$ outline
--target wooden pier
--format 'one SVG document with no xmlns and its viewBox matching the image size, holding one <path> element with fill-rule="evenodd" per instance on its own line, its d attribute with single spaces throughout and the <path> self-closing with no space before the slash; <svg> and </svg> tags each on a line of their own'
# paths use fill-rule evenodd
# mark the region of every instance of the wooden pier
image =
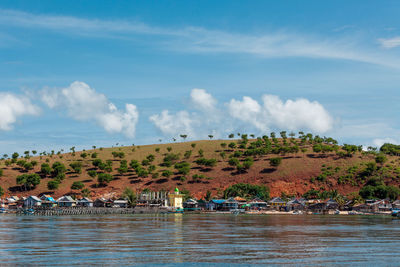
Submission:
<svg viewBox="0 0 400 267">
<path fill-rule="evenodd" d="M 142 208 L 114 208 L 92 207 L 57 207 L 49 208 L 39 207 L 35 207 L 32 213 L 28 213 L 29 215 L 38 216 L 62 216 L 85 215 L 100 215 L 123 214 L 147 214 L 162 213 L 163 209 L 157 207 L 155 208 L 148 207 Z M 26 210 L 21 209 L 17 211 L 17 215 L 25 215 L 27 214 Z"/>
</svg>

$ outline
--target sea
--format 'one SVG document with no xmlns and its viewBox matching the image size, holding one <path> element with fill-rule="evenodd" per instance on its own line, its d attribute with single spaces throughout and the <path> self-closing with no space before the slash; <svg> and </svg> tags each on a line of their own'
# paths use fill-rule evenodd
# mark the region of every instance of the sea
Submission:
<svg viewBox="0 0 400 267">
<path fill-rule="evenodd" d="M 0 266 L 70 266 L 74 265 L 91 266 L 238 266 L 265 265 L 326 266 L 400 266 L 400 221 L 389 216 L 299 215 L 244 215 L 222 214 L 171 214 L 92 216 L 69 216 L 52 217 L 5 215 L 0 214 Z"/>
</svg>

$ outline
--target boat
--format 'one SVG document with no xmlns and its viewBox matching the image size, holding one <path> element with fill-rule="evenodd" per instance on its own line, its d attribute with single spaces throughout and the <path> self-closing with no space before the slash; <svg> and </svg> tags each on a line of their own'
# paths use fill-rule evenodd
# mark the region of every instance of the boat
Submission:
<svg viewBox="0 0 400 267">
<path fill-rule="evenodd" d="M 302 215 L 303 213 L 304 212 L 300 210 L 296 210 L 292 213 L 295 215 Z"/>
<path fill-rule="evenodd" d="M 393 209 L 391 215 L 394 217 L 400 218 L 400 210 L 398 209 Z"/>
<path fill-rule="evenodd" d="M 237 215 L 241 213 L 245 213 L 245 210 L 243 209 L 231 209 L 230 212 L 235 215 Z"/>
<path fill-rule="evenodd" d="M 33 210 L 35 209 L 29 208 L 31 209 L 27 209 L 23 210 L 23 211 L 25 215 L 33 215 L 35 211 Z"/>
<path fill-rule="evenodd" d="M 173 210 L 168 211 L 168 213 L 180 213 L 180 214 L 184 213 L 184 209 L 182 208 L 178 208 Z"/>
<path fill-rule="evenodd" d="M 8 213 L 6 212 L 8 211 L 4 208 L 0 208 L 0 214 Z"/>
</svg>

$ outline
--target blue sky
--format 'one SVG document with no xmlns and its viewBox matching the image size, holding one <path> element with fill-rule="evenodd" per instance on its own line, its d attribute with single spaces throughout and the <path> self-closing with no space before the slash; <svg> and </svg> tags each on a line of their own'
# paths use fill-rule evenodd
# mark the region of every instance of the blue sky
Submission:
<svg viewBox="0 0 400 267">
<path fill-rule="evenodd" d="M 81 148 L 119 144 L 146 144 L 169 141 L 180 134 L 188 134 L 190 139 L 205 139 L 209 133 L 220 138 L 231 132 L 247 132 L 259 135 L 279 130 L 308 131 L 336 138 L 342 143 L 353 143 L 378 146 L 385 141 L 399 143 L 400 121 L 398 114 L 400 71 L 400 2 L 387 0 L 384 4 L 371 1 L 313 1 L 86 1 L 4 1 L 0 2 L 0 141 L 1 153 L 10 153 L 14 151 L 64 149 L 74 146 Z"/>
</svg>

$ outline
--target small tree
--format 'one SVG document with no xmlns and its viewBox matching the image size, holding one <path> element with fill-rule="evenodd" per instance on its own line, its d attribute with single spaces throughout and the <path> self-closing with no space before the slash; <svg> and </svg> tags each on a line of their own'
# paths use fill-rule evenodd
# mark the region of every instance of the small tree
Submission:
<svg viewBox="0 0 400 267">
<path fill-rule="evenodd" d="M 190 150 L 186 151 L 185 150 L 184 157 L 185 159 L 189 159 L 191 157 L 192 151 Z"/>
<path fill-rule="evenodd" d="M 14 164 L 17 160 L 19 156 L 20 155 L 16 152 L 15 151 L 12 155 L 12 161 Z"/>
<path fill-rule="evenodd" d="M 4 190 L 1 186 L 0 189 L 0 199 L 4 194 Z"/>
<path fill-rule="evenodd" d="M 212 135 L 208 135 L 208 136 L 210 139 L 210 140 L 215 136 Z"/>
<path fill-rule="evenodd" d="M 127 198 L 128 204 L 130 207 L 134 207 L 136 204 L 137 197 L 135 193 L 132 189 L 128 188 L 127 187 L 124 191 L 122 196 L 123 196 L 126 200 Z"/>
<path fill-rule="evenodd" d="M 270 158 L 270 165 L 274 167 L 278 167 L 281 163 L 282 162 L 282 158 L 278 157 L 274 157 L 276 158 Z"/>
<path fill-rule="evenodd" d="M 239 159 L 238 159 L 234 157 L 233 157 L 229 159 L 228 164 L 231 166 L 238 166 L 236 165 L 240 164 Z"/>
<path fill-rule="evenodd" d="M 97 172 L 94 170 L 89 170 L 88 173 L 89 176 L 93 178 L 95 178 L 97 176 Z"/>
<path fill-rule="evenodd" d="M 76 181 L 71 185 L 71 189 L 74 190 L 79 190 L 83 189 L 85 185 L 84 184 L 84 183 L 80 181 Z"/>
<path fill-rule="evenodd" d="M 234 142 L 230 142 L 232 143 L 229 143 L 228 147 L 232 149 L 235 149 L 236 148 L 236 144 Z"/>
<path fill-rule="evenodd" d="M 48 190 L 54 190 L 58 189 L 60 182 L 59 180 L 52 180 L 48 182 L 47 185 Z"/>
<path fill-rule="evenodd" d="M 106 185 L 113 180 L 113 176 L 111 174 L 107 173 L 98 173 L 98 182 L 99 184 L 104 186 Z"/>
<path fill-rule="evenodd" d="M 210 201 L 212 199 L 212 195 L 211 191 L 207 190 L 205 197 L 206 202 L 207 201 Z"/>
<path fill-rule="evenodd" d="M 387 160 L 386 156 L 382 154 L 380 154 L 376 156 L 375 159 L 376 163 L 383 165 Z"/>
<path fill-rule="evenodd" d="M 162 172 L 162 176 L 168 178 L 172 175 L 173 175 L 173 172 L 169 170 L 165 170 Z"/>
<path fill-rule="evenodd" d="M 83 197 L 87 197 L 90 196 L 91 191 L 87 188 L 85 188 L 81 190 L 81 193 Z"/>
<path fill-rule="evenodd" d="M 53 177 L 58 177 L 65 176 L 66 169 L 65 165 L 59 162 L 55 162 L 54 164 L 53 162 L 52 169 L 53 169 L 52 174 Z"/>
<path fill-rule="evenodd" d="M 25 174 L 17 176 L 16 181 L 17 184 L 22 185 L 24 186 L 25 190 L 28 189 L 34 188 L 38 185 L 39 185 L 41 180 L 39 175 L 35 173 L 33 174 Z"/>
<path fill-rule="evenodd" d="M 82 163 L 80 162 L 72 162 L 69 166 L 73 169 L 75 173 L 79 174 L 82 173 Z"/>
</svg>

